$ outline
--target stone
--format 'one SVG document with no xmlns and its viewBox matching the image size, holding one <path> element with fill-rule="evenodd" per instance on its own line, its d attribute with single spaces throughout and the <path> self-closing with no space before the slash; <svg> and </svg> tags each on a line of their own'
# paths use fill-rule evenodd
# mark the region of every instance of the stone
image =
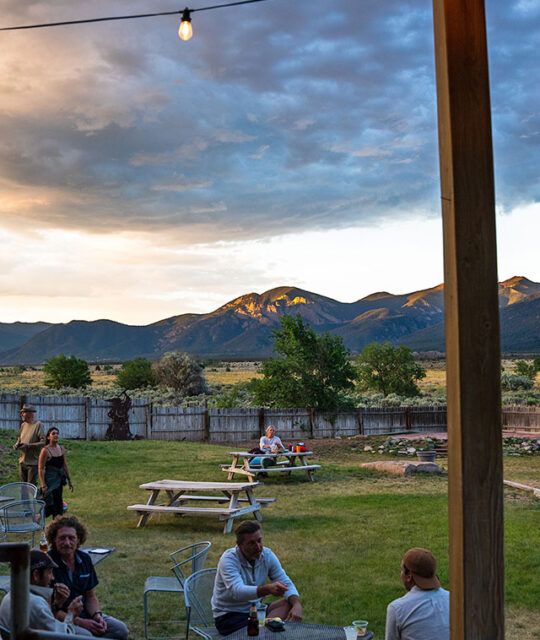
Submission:
<svg viewBox="0 0 540 640">
<path fill-rule="evenodd" d="M 412 473 L 440 473 L 441 469 L 438 464 L 413 461 L 406 461 L 399 460 L 395 461 L 380 461 L 363 463 L 361 466 L 364 468 L 372 469 L 397 475 L 408 475 Z"/>
</svg>

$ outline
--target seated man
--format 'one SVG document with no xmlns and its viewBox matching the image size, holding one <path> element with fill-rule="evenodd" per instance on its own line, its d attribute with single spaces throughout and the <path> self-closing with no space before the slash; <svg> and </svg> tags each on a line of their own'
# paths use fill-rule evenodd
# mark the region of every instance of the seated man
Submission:
<svg viewBox="0 0 540 640">
<path fill-rule="evenodd" d="M 53 569 L 57 566 L 47 554 L 37 550 L 30 550 L 30 582 L 29 605 L 29 625 L 32 629 L 67 634 L 74 634 L 92 636 L 89 631 L 73 624 L 73 618 L 78 616 L 82 609 L 82 602 L 80 597 L 73 599 L 68 607 L 64 622 L 60 622 L 54 617 L 51 608 L 58 608 L 62 606 L 69 595 L 69 589 L 64 585 L 59 583 L 55 585 L 54 592 L 50 585 L 53 580 Z M 9 630 L 11 622 L 11 593 L 7 593 L 0 606 L 0 624 Z"/>
<path fill-rule="evenodd" d="M 285 450 L 285 448 L 280 438 L 275 435 L 275 430 L 273 426 L 269 425 L 266 430 L 266 435 L 260 438 L 259 448 L 264 452 L 274 453 L 278 453 Z"/>
<path fill-rule="evenodd" d="M 302 621 L 302 609 L 298 593 L 294 585 L 281 566 L 278 559 L 270 549 L 263 547 L 261 527 L 257 521 L 242 521 L 235 530 L 237 545 L 233 548 L 226 550 L 221 557 L 218 566 L 211 603 L 216 627 L 222 635 L 227 635 L 238 629 L 247 626 L 250 603 L 269 595 L 284 598 L 270 604 L 267 611 L 267 617 L 279 617 L 285 620 Z"/>
<path fill-rule="evenodd" d="M 449 592 L 441 588 L 436 572 L 436 561 L 433 555 L 428 550 L 420 548 L 411 548 L 404 554 L 401 566 L 401 579 L 408 593 L 404 596 L 393 601 L 387 606 L 386 629 L 385 640 L 449 640 Z"/>
<path fill-rule="evenodd" d="M 87 537 L 86 527 L 75 516 L 58 516 L 47 526 L 46 535 L 51 549 L 50 555 L 58 566 L 54 570 L 55 580 L 66 584 L 70 590 L 69 596 L 58 612 L 57 617 L 63 620 L 70 602 L 76 597 L 81 596 L 83 608 L 81 612 L 74 620 L 75 624 L 85 628 L 95 636 L 103 636 L 120 640 L 126 640 L 129 632 L 125 624 L 119 620 L 105 614 L 101 611 L 97 597 L 94 590 L 98 583 L 98 579 L 89 555 L 78 549 L 84 543 Z"/>
</svg>

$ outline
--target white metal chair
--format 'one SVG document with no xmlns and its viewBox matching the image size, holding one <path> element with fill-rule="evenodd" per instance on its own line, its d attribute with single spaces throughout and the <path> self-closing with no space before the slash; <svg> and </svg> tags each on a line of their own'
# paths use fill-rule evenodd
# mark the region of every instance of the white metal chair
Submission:
<svg viewBox="0 0 540 640">
<path fill-rule="evenodd" d="M 45 514 L 44 512 L 45 502 L 41 500 L 30 499 L 11 502 L 4 506 L 0 510 L 0 533 L 4 542 L 8 534 L 32 534 L 32 546 L 35 545 L 35 533 L 44 529 L 45 523 Z"/>
<path fill-rule="evenodd" d="M 11 497 L 15 500 L 19 500 L 35 499 L 37 496 L 37 488 L 34 484 L 26 482 L 13 482 L 0 486 L 0 496 L 5 497 Z"/>
<path fill-rule="evenodd" d="M 187 546 L 176 551 L 170 555 L 174 563 L 172 570 L 174 575 L 170 577 L 151 576 L 146 579 L 144 589 L 144 616 L 145 638 L 149 639 L 148 631 L 149 619 L 148 594 L 152 592 L 165 592 L 182 594 L 184 590 L 184 585 L 187 579 L 190 575 L 203 569 L 208 552 L 211 546 L 211 542 L 204 541 Z M 169 624 L 180 621 L 171 620 L 163 621 Z"/>
<path fill-rule="evenodd" d="M 214 620 L 212 611 L 211 602 L 217 568 L 210 568 L 193 573 L 186 581 L 184 587 L 184 594 L 187 614 L 186 639 L 188 639 L 190 630 L 202 637 L 208 640 L 212 640 L 213 635 L 212 630 L 215 636 Z"/>
</svg>

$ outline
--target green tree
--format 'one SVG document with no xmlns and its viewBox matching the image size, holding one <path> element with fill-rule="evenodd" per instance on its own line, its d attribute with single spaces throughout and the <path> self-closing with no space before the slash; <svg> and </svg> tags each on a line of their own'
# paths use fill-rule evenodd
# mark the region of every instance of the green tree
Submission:
<svg viewBox="0 0 540 640">
<path fill-rule="evenodd" d="M 173 351 L 165 354 L 158 362 L 153 365 L 153 369 L 156 380 L 162 386 L 169 387 L 185 396 L 197 395 L 203 393 L 207 390 L 206 382 L 202 368 L 199 363 L 185 352 L 179 351 Z"/>
<path fill-rule="evenodd" d="M 403 346 L 393 347 L 390 342 L 386 341 L 381 344 L 375 342 L 367 345 L 356 358 L 356 362 L 360 389 L 375 389 L 387 395 L 392 393 L 409 397 L 419 395 L 419 389 L 416 382 L 426 376 L 425 369 L 415 362 L 412 350 Z"/>
<path fill-rule="evenodd" d="M 523 376 L 529 378 L 533 383 L 540 368 L 540 358 L 535 358 L 531 364 L 523 360 L 520 360 L 515 363 L 514 370 L 514 374 L 518 376 Z"/>
<path fill-rule="evenodd" d="M 43 371 L 45 375 L 44 384 L 51 388 L 58 389 L 62 387 L 84 388 L 92 383 L 91 375 L 88 364 L 85 360 L 79 359 L 74 356 L 67 357 L 62 353 L 57 356 L 49 359 L 44 364 Z"/>
<path fill-rule="evenodd" d="M 152 369 L 152 363 L 144 357 L 138 357 L 134 359 L 124 362 L 116 374 L 116 384 L 125 389 L 134 389 L 155 386 L 155 378 Z"/>
<path fill-rule="evenodd" d="M 252 379 L 250 386 L 257 404 L 281 407 L 307 407 L 323 411 L 332 411 L 351 406 L 351 402 L 344 397 L 343 392 L 354 387 L 355 371 L 350 361 L 350 355 L 339 336 L 331 336 L 328 332 L 318 335 L 299 315 L 295 317 L 285 315 L 281 319 L 281 329 L 273 329 L 274 350 L 280 357 L 264 362 L 262 366 L 263 379 Z"/>
</svg>

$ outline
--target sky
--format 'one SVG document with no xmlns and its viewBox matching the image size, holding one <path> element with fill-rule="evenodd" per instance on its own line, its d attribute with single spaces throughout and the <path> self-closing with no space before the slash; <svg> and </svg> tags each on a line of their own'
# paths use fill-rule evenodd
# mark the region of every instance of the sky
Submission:
<svg viewBox="0 0 540 640">
<path fill-rule="evenodd" d="M 192 15 L 194 37 L 187 43 L 177 38 L 179 16 L 172 16 L 0 33 L 0 322 L 92 320 L 106 318 L 129 324 L 146 324 L 183 313 L 207 313 L 243 294 L 292 285 L 348 303 L 377 291 L 404 293 L 435 286 L 443 281 L 442 232 L 438 159 L 432 11 L 431 0 L 268 0 L 247 5 L 197 12 Z M 540 102 L 537 57 L 540 44 L 540 2 L 536 0 L 487 0 L 487 13 L 497 210 L 499 280 L 521 275 L 540 282 L 538 247 L 540 235 Z M 178 10 L 169 0 L 92 0 L 83 4 L 65 0 L 0 0 L 2 26 Z M 219 4 L 193 0 L 190 9 Z"/>
</svg>

